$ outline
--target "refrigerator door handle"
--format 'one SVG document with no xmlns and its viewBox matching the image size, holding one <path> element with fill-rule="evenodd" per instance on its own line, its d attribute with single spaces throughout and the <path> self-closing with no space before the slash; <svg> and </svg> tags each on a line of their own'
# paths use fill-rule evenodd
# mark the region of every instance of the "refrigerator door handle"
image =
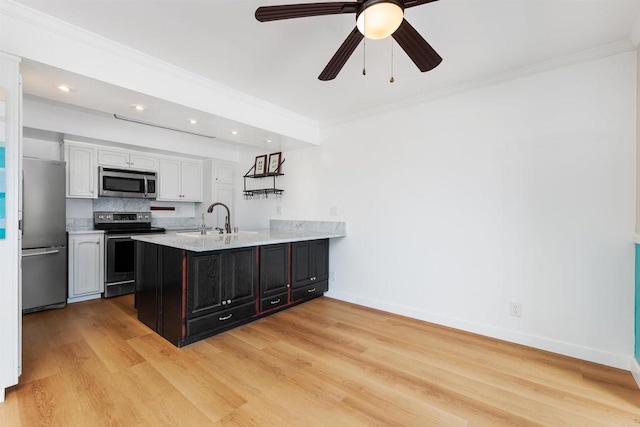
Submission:
<svg viewBox="0 0 640 427">
<path fill-rule="evenodd" d="M 47 255 L 57 254 L 61 251 L 57 250 L 42 250 L 44 251 L 34 252 L 24 253 L 23 252 L 22 257 L 30 257 L 34 256 Z"/>
</svg>

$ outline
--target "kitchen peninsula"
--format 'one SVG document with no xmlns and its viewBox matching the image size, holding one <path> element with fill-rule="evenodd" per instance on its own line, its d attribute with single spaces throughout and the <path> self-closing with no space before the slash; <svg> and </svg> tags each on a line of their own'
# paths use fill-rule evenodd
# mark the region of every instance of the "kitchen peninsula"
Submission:
<svg viewBox="0 0 640 427">
<path fill-rule="evenodd" d="M 345 224 L 340 222 L 272 221 L 270 230 L 201 235 L 197 232 L 142 236 L 136 236 L 136 304 L 138 319 L 169 341 L 179 347 L 244 324 L 319 296 L 328 290 L 329 270 L 329 239 L 345 237 Z"/>
</svg>

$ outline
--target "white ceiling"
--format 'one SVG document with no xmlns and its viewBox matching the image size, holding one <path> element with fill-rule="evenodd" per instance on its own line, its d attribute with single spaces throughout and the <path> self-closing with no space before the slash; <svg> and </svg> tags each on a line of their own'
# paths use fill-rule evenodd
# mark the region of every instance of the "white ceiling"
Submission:
<svg viewBox="0 0 640 427">
<path fill-rule="evenodd" d="M 363 48 L 362 43 L 334 81 L 322 82 L 316 78 L 355 24 L 355 15 L 335 15 L 260 23 L 254 17 L 255 8 L 262 5 L 306 2 L 302 0 L 78 0 L 15 0 L 22 4 L 182 68 L 317 121 L 322 124 L 339 121 L 360 113 L 424 96 L 445 89 L 627 40 L 640 12 L 640 0 L 442 0 L 406 10 L 405 17 L 443 57 L 443 63 L 431 72 L 421 73 L 398 46 L 394 47 L 394 84 L 390 83 L 391 40 L 366 41 L 367 75 L 362 76 Z M 26 93 L 51 99 L 51 84 L 43 84 L 49 79 L 62 79 L 55 69 L 26 61 L 23 68 Z M 73 102 L 96 110 L 116 112 L 120 106 L 134 104 L 130 93 L 103 87 L 99 97 L 84 96 L 84 100 Z M 186 115 L 195 113 L 167 105 L 168 118 L 163 122 L 185 127 Z M 92 81 L 87 79 L 81 84 L 90 85 Z"/>
</svg>

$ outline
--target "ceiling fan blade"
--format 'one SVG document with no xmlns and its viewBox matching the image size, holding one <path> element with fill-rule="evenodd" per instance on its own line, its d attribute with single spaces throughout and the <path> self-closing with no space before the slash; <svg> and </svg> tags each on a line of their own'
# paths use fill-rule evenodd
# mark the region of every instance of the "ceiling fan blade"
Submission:
<svg viewBox="0 0 640 427">
<path fill-rule="evenodd" d="M 405 9 L 416 6 L 433 2 L 438 0 L 405 0 L 404 3 L 404 7 Z"/>
<path fill-rule="evenodd" d="M 349 13 L 356 13 L 361 2 L 353 2 L 326 2 L 318 3 L 296 4 L 269 6 L 263 6 L 258 8 L 255 13 L 256 19 L 261 22 L 314 16 Z"/>
<path fill-rule="evenodd" d="M 364 37 L 356 27 L 347 37 L 343 43 L 339 48 L 321 73 L 318 78 L 319 80 L 326 81 L 334 79 L 343 67 L 356 48 Z"/>
<path fill-rule="evenodd" d="M 398 29 L 391 35 L 420 70 L 422 72 L 428 71 L 439 65 L 442 59 L 438 54 L 411 25 L 404 18 L 403 21 Z"/>
</svg>

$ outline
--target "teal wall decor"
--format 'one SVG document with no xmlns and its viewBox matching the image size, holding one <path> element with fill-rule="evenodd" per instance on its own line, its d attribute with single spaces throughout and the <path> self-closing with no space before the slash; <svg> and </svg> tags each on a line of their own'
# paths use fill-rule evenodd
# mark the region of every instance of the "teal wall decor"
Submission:
<svg viewBox="0 0 640 427">
<path fill-rule="evenodd" d="M 6 147 L 5 143 L 6 139 L 6 125 L 5 116 L 6 106 L 4 93 L 4 89 L 0 88 L 0 239 L 4 239 L 6 236 L 6 160 Z"/>
</svg>

